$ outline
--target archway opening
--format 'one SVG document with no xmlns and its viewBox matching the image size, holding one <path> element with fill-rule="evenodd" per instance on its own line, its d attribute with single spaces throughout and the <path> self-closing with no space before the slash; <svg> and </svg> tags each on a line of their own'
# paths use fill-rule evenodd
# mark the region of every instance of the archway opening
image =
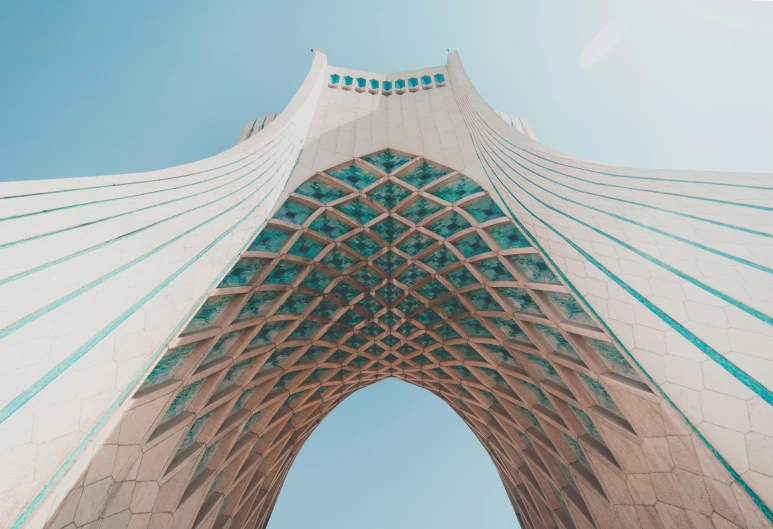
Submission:
<svg viewBox="0 0 773 529">
<path fill-rule="evenodd" d="M 293 462 L 268 524 L 268 529 L 281 529 L 291 527 L 318 527 L 392 529 L 396 527 L 421 527 L 513 529 L 519 527 L 510 502 L 494 465 L 478 439 L 448 405 L 425 390 L 395 379 L 388 379 L 358 391 L 345 400 L 317 427 Z"/>
</svg>

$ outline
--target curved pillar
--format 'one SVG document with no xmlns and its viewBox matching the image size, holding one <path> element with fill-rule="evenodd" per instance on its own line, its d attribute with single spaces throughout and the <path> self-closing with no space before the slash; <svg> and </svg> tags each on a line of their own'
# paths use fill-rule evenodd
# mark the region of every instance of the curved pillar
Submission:
<svg viewBox="0 0 773 529">
<path fill-rule="evenodd" d="M 471 428 L 491 456 L 523 528 L 771 528 L 773 497 L 770 329 L 770 215 L 773 193 L 764 176 L 634 170 L 608 167 L 559 154 L 537 142 L 531 128 L 489 108 L 469 81 L 455 52 L 444 66 L 390 75 L 331 67 L 319 53 L 304 84 L 286 109 L 265 121 L 249 123 L 235 148 L 203 162 L 148 174 L 0 186 L 0 352 L 5 360 L 0 368 L 0 519 L 12 527 L 238 529 L 265 528 L 287 472 L 314 427 L 348 394 L 390 376 L 428 389 L 449 404 Z"/>
</svg>

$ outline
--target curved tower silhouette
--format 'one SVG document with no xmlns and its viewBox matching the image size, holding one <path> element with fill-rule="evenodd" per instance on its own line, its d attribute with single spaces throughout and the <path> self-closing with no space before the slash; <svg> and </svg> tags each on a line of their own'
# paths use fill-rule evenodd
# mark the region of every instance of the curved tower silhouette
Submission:
<svg viewBox="0 0 773 529">
<path fill-rule="evenodd" d="M 773 529 L 773 180 L 767 175 L 638 170 L 606 166 L 557 153 L 540 143 L 526 120 L 492 110 L 477 93 L 454 51 L 445 66 L 387 75 L 328 66 L 325 55 L 316 52 L 310 73 L 286 110 L 248 123 L 234 147 L 207 160 L 150 173 L 0 184 L 0 525 L 21 529 L 263 529 L 268 521 L 288 469 L 315 426 L 342 400 L 359 389 L 391 376 L 425 388 L 449 403 L 480 440 L 497 468 L 522 528 Z"/>
</svg>

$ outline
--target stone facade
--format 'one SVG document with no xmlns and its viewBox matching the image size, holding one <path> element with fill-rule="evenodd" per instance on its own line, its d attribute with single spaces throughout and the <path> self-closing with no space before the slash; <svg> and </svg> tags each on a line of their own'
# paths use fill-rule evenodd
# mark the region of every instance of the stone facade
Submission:
<svg viewBox="0 0 773 529">
<path fill-rule="evenodd" d="M 389 376 L 430 390 L 453 407 L 489 451 L 523 528 L 773 528 L 773 320 L 772 188 L 766 175 L 672 172 L 609 167 L 568 157 L 541 145 L 526 120 L 492 110 L 475 90 L 455 52 L 444 66 L 387 75 L 328 66 L 324 55 L 317 53 L 306 81 L 284 111 L 248 123 L 234 148 L 202 162 L 144 174 L 0 185 L 0 521 L 5 527 L 57 529 L 265 528 L 289 467 L 315 426 L 349 394 Z"/>
</svg>

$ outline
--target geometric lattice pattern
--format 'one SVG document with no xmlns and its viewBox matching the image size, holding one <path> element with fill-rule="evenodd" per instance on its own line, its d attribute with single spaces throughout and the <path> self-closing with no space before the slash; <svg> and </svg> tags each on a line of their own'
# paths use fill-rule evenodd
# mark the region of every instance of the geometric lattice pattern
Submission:
<svg viewBox="0 0 773 529">
<path fill-rule="evenodd" d="M 464 175 L 416 157 L 385 150 L 317 174 L 296 189 L 243 254 L 150 375 L 137 396 L 176 381 L 180 385 L 150 439 L 184 431 L 164 473 L 172 480 L 184 468 L 191 468 L 180 503 L 206 488 L 201 517 L 218 504 L 224 517 L 266 521 L 280 486 L 267 483 L 281 480 L 291 463 L 284 448 L 290 438 L 304 439 L 331 408 L 355 390 L 391 376 L 428 389 L 450 404 L 485 443 L 502 475 L 513 475 L 538 492 L 529 511 L 539 513 L 558 508 L 556 519 L 570 528 L 577 518 L 590 527 L 594 522 L 586 502 L 588 488 L 604 496 L 590 462 L 598 459 L 617 467 L 604 431 L 632 429 L 598 373 L 607 373 L 619 382 L 646 388 L 638 374 L 558 279 L 540 255 L 485 191 Z M 524 460 L 540 461 L 538 476 Z"/>
</svg>

